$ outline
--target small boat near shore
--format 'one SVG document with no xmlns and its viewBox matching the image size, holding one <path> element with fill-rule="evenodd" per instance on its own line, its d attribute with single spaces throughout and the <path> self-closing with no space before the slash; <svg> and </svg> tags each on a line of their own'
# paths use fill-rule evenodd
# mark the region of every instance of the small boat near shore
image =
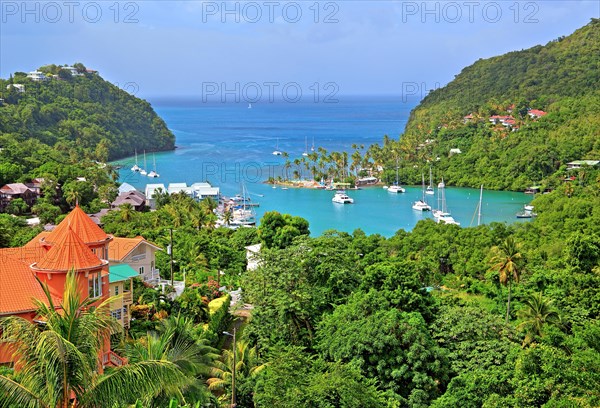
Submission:
<svg viewBox="0 0 600 408">
<path fill-rule="evenodd" d="M 537 216 L 537 214 L 533 212 L 534 206 L 530 204 L 525 204 L 522 211 L 516 214 L 517 219 L 518 218 L 532 218 L 536 216 Z"/>
</svg>

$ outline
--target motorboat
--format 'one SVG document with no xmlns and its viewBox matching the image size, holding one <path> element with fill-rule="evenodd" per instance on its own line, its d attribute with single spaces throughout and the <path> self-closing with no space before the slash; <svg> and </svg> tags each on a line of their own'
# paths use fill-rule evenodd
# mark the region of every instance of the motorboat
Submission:
<svg viewBox="0 0 600 408">
<path fill-rule="evenodd" d="M 390 193 L 404 193 L 405 191 L 406 190 L 402 187 L 398 185 L 392 185 L 387 188 L 387 191 Z"/>
<path fill-rule="evenodd" d="M 355 201 L 344 192 L 342 191 L 338 191 L 334 196 L 332 199 L 332 202 L 340 204 L 353 204 L 354 202 Z"/>
</svg>

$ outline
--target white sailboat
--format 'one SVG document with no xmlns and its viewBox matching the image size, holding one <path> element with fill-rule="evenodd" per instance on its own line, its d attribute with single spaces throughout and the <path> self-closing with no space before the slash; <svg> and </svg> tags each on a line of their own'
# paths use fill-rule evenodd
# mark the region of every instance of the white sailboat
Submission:
<svg viewBox="0 0 600 408">
<path fill-rule="evenodd" d="M 481 223 L 482 213 L 482 205 L 483 189 L 483 185 L 481 185 L 480 191 L 480 195 L 478 205 L 476 209 L 477 217 L 477 225 L 478 227 Z M 475 215 L 476 214 L 474 214 L 470 224 L 470 226 L 472 226 Z"/>
<path fill-rule="evenodd" d="M 277 137 L 276 148 L 272 153 L 274 155 L 279 156 L 283 154 L 281 153 L 283 152 L 279 151 L 278 143 L 278 139 Z"/>
<path fill-rule="evenodd" d="M 394 185 L 388 187 L 387 190 L 390 193 L 404 193 L 405 189 L 399 185 L 398 164 L 398 159 L 396 159 L 396 181 Z"/>
<path fill-rule="evenodd" d="M 413 209 L 420 211 L 431 211 L 431 206 L 427 204 L 427 203 L 425 199 L 425 187 L 424 176 L 422 173 L 422 199 L 414 202 L 412 206 Z"/>
<path fill-rule="evenodd" d="M 153 165 L 154 169 L 147 174 L 147 176 L 153 178 L 157 178 L 161 176 L 156 172 L 156 166 L 155 157 L 153 153 Z"/>
<path fill-rule="evenodd" d="M 135 149 L 135 163 L 133 167 L 132 166 L 131 171 L 135 172 L 139 172 L 141 169 L 138 165 L 137 149 L 136 151 Z"/>
<path fill-rule="evenodd" d="M 311 151 L 313 152 L 315 151 L 314 136 L 313 137 L 312 145 L 311 147 Z"/>
<path fill-rule="evenodd" d="M 448 224 L 460 225 L 451 215 L 447 208 L 445 193 L 445 184 L 442 178 L 442 182 L 438 183 L 438 209 L 431 211 L 434 217 L 438 223 L 442 222 Z"/>
<path fill-rule="evenodd" d="M 144 167 L 139 170 L 140 174 L 145 176 L 146 174 L 147 176 L 147 171 L 145 170 L 147 166 L 146 157 L 146 153 L 144 149 Z"/>
<path fill-rule="evenodd" d="M 305 150 L 302 154 L 302 156 L 307 157 L 308 155 L 308 151 L 307 138 L 305 135 Z"/>
<path fill-rule="evenodd" d="M 251 205 L 248 209 L 247 204 L 249 200 L 248 193 L 244 185 L 242 183 L 242 193 L 241 197 L 242 207 L 234 210 L 232 214 L 233 215 L 233 219 L 229 225 L 235 228 L 240 227 L 248 227 L 256 225 L 256 213 Z"/>
<path fill-rule="evenodd" d="M 250 102 L 248 105 L 248 109 L 251 109 L 252 108 L 252 104 Z"/>
<path fill-rule="evenodd" d="M 427 187 L 425 191 L 425 194 L 430 195 L 434 195 L 435 192 L 434 191 L 432 179 L 432 170 L 430 166 L 430 179 L 429 184 Z"/>
</svg>

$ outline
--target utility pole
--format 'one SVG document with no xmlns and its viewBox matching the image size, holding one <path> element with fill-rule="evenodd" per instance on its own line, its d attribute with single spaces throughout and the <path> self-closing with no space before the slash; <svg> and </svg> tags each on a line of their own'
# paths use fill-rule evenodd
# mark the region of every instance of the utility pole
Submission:
<svg viewBox="0 0 600 408">
<path fill-rule="evenodd" d="M 222 333 L 233 338 L 233 356 L 232 379 L 232 391 L 231 404 L 231 408 L 235 408 L 236 406 L 235 384 L 236 372 L 236 361 L 237 357 L 236 344 L 236 328 L 234 324 L 233 333 L 233 334 L 230 333 L 226 331 Z"/>
<path fill-rule="evenodd" d="M 174 289 L 174 279 L 173 260 L 173 230 L 174 229 L 170 228 L 170 246 L 169 250 L 170 254 L 170 263 L 171 281 L 171 285 Z"/>
<path fill-rule="evenodd" d="M 236 353 L 237 355 L 236 348 L 236 328 L 234 325 L 233 334 L 233 365 L 232 386 L 232 396 L 231 407 L 234 408 L 236 407 L 235 383 L 236 373 Z"/>
</svg>

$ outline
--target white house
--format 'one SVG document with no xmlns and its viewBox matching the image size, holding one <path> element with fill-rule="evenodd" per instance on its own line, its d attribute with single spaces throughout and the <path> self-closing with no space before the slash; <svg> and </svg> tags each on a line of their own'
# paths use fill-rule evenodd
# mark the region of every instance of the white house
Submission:
<svg viewBox="0 0 600 408">
<path fill-rule="evenodd" d="M 11 87 L 16 89 L 17 92 L 22 93 L 25 91 L 25 86 L 21 84 L 10 84 L 6 86 L 7 90 L 10 90 Z"/>
<path fill-rule="evenodd" d="M 45 74 L 39 71 L 32 71 L 27 74 L 27 78 L 29 78 L 34 81 L 43 81 L 47 80 L 47 78 Z"/>
<path fill-rule="evenodd" d="M 578 161 L 574 161 L 567 163 L 567 168 L 568 170 L 575 169 L 579 169 L 584 166 L 595 167 L 599 165 L 600 161 L 596 160 L 576 160 Z"/>
<path fill-rule="evenodd" d="M 71 74 L 73 76 L 80 76 L 84 74 L 80 73 L 79 73 L 77 69 L 71 66 L 65 66 L 60 69 L 63 69 L 68 70 Z"/>
<path fill-rule="evenodd" d="M 449 152 L 450 157 L 451 156 L 455 154 L 460 154 L 463 152 L 458 148 L 451 148 Z"/>
<path fill-rule="evenodd" d="M 191 185 L 190 187 L 192 191 L 193 197 L 198 200 L 201 200 L 205 198 L 210 197 L 216 200 L 218 200 L 220 193 L 220 189 L 217 187 L 212 187 L 209 183 L 203 182 L 199 182 Z"/>
<path fill-rule="evenodd" d="M 156 184 L 147 184 L 145 190 L 146 204 L 149 208 L 154 209 L 156 206 L 156 201 L 154 197 L 155 193 L 160 189 L 163 192 L 167 192 L 167 190 L 164 184 L 160 183 Z"/>
<path fill-rule="evenodd" d="M 191 197 L 192 193 L 191 189 L 187 187 L 187 183 L 170 183 L 167 188 L 167 190 L 170 195 L 177 194 L 181 193 L 182 192 Z"/>
</svg>

